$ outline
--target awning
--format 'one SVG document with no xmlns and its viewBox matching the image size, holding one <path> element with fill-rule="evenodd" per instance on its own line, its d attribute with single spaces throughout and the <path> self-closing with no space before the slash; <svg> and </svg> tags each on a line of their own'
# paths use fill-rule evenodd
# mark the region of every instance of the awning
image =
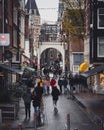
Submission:
<svg viewBox="0 0 104 130">
<path fill-rule="evenodd" d="M 0 67 L 7 70 L 7 71 L 12 72 L 16 74 L 22 75 L 23 73 L 23 71 L 18 69 L 15 69 L 9 66 L 4 64 L 0 64 Z"/>
<path fill-rule="evenodd" d="M 101 73 L 103 73 L 104 71 L 104 65 L 100 65 L 100 66 L 94 68 L 88 71 L 81 73 L 80 75 L 86 78 L 87 78 L 94 75 Z"/>
</svg>

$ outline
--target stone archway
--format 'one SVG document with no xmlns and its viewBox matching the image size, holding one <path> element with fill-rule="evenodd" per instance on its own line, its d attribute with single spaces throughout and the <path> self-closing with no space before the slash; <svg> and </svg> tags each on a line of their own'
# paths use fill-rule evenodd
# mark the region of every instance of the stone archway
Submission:
<svg viewBox="0 0 104 130">
<path fill-rule="evenodd" d="M 39 44 L 38 51 L 38 70 L 40 70 L 40 57 L 43 51 L 49 48 L 54 48 L 60 52 L 62 56 L 62 60 L 63 64 L 62 69 L 63 67 L 63 73 L 65 70 L 65 53 L 64 44 L 60 42 L 41 42 L 43 43 Z"/>
</svg>

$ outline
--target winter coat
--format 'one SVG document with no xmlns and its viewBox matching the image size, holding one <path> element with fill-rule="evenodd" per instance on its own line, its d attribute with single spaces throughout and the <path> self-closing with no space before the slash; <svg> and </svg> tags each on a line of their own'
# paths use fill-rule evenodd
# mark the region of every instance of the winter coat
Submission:
<svg viewBox="0 0 104 130">
<path fill-rule="evenodd" d="M 59 86 L 62 86 L 63 84 L 63 79 L 61 78 L 59 78 L 58 83 Z"/>
<path fill-rule="evenodd" d="M 50 83 L 51 87 L 53 88 L 55 86 L 56 82 L 55 78 L 54 80 L 53 78 Z"/>
<path fill-rule="evenodd" d="M 23 99 L 25 103 L 31 103 L 31 98 L 32 100 L 31 96 L 32 98 L 31 92 L 28 91 L 23 94 Z"/>
<path fill-rule="evenodd" d="M 52 93 L 51 94 L 53 98 L 53 100 L 58 100 L 58 98 L 60 94 L 60 92 L 58 88 L 56 87 L 55 86 L 52 90 Z"/>
<path fill-rule="evenodd" d="M 32 95 L 33 105 L 35 107 L 39 106 L 40 108 L 40 100 L 38 96 L 36 95 Z"/>
<path fill-rule="evenodd" d="M 34 89 L 32 93 L 33 106 L 35 107 L 39 106 L 40 107 L 42 96 L 43 92 L 43 88 L 39 86 L 38 86 L 35 88 Z"/>
<path fill-rule="evenodd" d="M 41 100 L 43 93 L 43 87 L 40 87 L 39 84 L 38 84 L 35 89 L 37 95 L 40 101 L 41 101 Z"/>
<path fill-rule="evenodd" d="M 65 87 L 69 84 L 68 83 L 67 79 L 65 79 L 63 80 L 63 84 Z"/>
</svg>

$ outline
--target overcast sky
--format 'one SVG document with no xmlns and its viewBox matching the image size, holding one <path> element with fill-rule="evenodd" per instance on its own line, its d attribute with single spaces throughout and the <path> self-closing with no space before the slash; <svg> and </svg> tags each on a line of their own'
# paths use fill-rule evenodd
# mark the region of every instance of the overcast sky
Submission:
<svg viewBox="0 0 104 130">
<path fill-rule="evenodd" d="M 58 6 L 59 0 L 36 0 L 37 7 L 38 7 L 41 19 L 41 22 L 44 23 L 44 22 L 53 23 L 56 21 L 57 21 L 58 15 Z"/>
</svg>

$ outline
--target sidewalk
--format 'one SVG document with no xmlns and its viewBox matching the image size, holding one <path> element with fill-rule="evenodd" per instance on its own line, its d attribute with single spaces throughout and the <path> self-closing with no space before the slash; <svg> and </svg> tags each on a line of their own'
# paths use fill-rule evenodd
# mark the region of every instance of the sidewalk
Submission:
<svg viewBox="0 0 104 130">
<path fill-rule="evenodd" d="M 96 123 L 100 122 L 98 123 L 104 122 L 104 95 L 102 94 L 92 94 L 94 93 L 87 91 L 89 92 L 82 92 L 74 94 L 75 99 L 78 104 L 80 104 L 80 105 L 87 113 L 91 120 L 95 122 Z"/>
</svg>

